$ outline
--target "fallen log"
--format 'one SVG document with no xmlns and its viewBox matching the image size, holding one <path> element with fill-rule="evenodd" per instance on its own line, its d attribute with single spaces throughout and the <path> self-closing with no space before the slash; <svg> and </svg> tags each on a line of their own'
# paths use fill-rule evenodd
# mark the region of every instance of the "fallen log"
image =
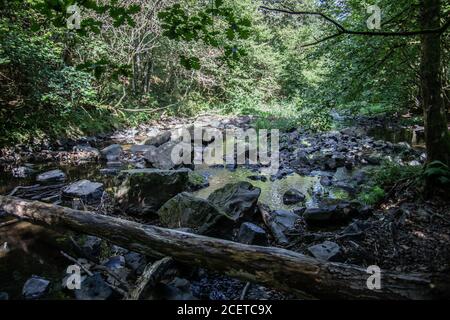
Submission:
<svg viewBox="0 0 450 320">
<path fill-rule="evenodd" d="M 0 208 L 8 213 L 29 221 L 57 228 L 62 228 L 103 238 L 128 249 L 147 255 L 158 257 L 170 256 L 180 262 L 222 272 L 227 275 L 247 281 L 260 283 L 273 288 L 301 295 L 307 294 L 317 298 L 364 299 L 428 299 L 449 296 L 449 277 L 426 274 L 403 274 L 385 271 L 381 275 L 381 290 L 368 290 L 367 281 L 370 275 L 365 268 L 344 264 L 323 262 L 307 256 L 280 248 L 253 246 L 181 232 L 83 211 L 75 210 L 54 205 L 7 196 L 0 196 Z"/>
</svg>

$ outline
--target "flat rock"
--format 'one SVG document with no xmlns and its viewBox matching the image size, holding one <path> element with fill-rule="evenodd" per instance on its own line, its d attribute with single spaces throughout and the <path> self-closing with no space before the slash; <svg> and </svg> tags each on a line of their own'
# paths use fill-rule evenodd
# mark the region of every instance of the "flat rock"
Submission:
<svg viewBox="0 0 450 320">
<path fill-rule="evenodd" d="M 37 176 L 36 179 L 39 182 L 45 183 L 48 182 L 61 182 L 66 180 L 66 176 L 64 172 L 58 169 L 54 170 L 53 170 L 42 173 Z"/>
<path fill-rule="evenodd" d="M 22 292 L 23 297 L 28 300 L 37 299 L 38 299 L 45 295 L 49 289 L 50 281 L 47 280 L 43 278 L 39 277 L 33 275 L 33 276 L 26 281 L 23 287 Z"/>
<path fill-rule="evenodd" d="M 324 242 L 320 244 L 308 247 L 308 251 L 312 254 L 311 255 L 317 259 L 325 261 L 332 261 L 336 262 L 339 261 L 341 251 L 339 245 L 333 242 L 327 241 Z"/>
<path fill-rule="evenodd" d="M 103 184 L 96 182 L 92 182 L 88 180 L 80 180 L 65 187 L 62 192 L 62 198 L 65 200 L 71 200 L 75 198 L 81 199 L 84 203 L 91 204 L 96 203 L 100 201 L 102 197 L 104 190 Z"/>
<path fill-rule="evenodd" d="M 177 163 L 180 159 L 176 153 L 177 149 L 180 151 L 178 155 L 181 155 L 183 146 L 187 149 L 191 150 L 191 145 L 186 143 L 170 141 L 156 148 L 151 149 L 144 154 L 144 158 L 149 167 L 165 170 L 173 169 L 182 165 L 182 163 Z"/>
</svg>

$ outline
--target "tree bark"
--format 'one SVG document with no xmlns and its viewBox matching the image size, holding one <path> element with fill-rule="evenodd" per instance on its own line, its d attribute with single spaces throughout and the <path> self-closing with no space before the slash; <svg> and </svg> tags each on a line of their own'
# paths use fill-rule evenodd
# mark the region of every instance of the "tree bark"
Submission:
<svg viewBox="0 0 450 320">
<path fill-rule="evenodd" d="M 147 255 L 160 257 L 169 256 L 180 262 L 219 271 L 242 280 L 260 283 L 276 289 L 296 294 L 303 297 L 351 299 L 430 299 L 449 295 L 449 277 L 426 274 L 404 274 L 381 271 L 381 290 L 369 290 L 367 286 L 369 275 L 364 268 L 352 265 L 325 262 L 294 252 L 278 248 L 253 246 L 166 229 L 111 217 L 8 196 L 0 196 L 0 209 L 24 219 L 51 227 L 67 229 L 100 237 L 133 251 Z"/>
<path fill-rule="evenodd" d="M 421 64 L 421 86 L 423 105 L 425 128 L 425 137 L 426 141 L 428 162 L 440 161 L 450 166 L 450 140 L 448 131 L 447 116 L 447 112 L 444 101 L 442 84 L 441 69 L 441 33 L 431 33 L 422 35 L 421 40 L 422 51 Z M 422 0 L 421 7 L 421 15 L 420 19 L 422 29 L 439 28 L 441 25 L 440 19 L 441 11 L 441 0 Z"/>
</svg>

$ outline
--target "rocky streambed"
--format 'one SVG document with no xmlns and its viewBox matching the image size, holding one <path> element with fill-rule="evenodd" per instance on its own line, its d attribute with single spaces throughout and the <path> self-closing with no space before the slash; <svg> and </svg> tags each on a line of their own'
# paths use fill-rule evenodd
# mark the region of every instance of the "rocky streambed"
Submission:
<svg viewBox="0 0 450 320">
<path fill-rule="evenodd" d="M 0 193 L 72 207 L 190 232 L 256 245 L 285 247 L 324 260 L 366 265 L 392 261 L 370 251 L 374 240 L 368 236 L 375 230 L 383 230 L 386 220 L 372 208 L 356 201 L 356 195 L 367 179 L 367 169 L 388 160 L 404 165 L 419 165 L 425 160 L 423 150 L 411 147 L 408 143 L 377 140 L 367 134 L 367 128 L 355 127 L 314 134 L 301 130 L 282 133 L 280 141 L 280 169 L 276 175 L 263 176 L 260 165 L 179 167 L 171 163 L 169 155 L 173 147 L 171 140 L 171 129 L 193 126 L 193 121 L 173 119 L 105 136 L 57 143 L 42 150 L 11 150 L 3 152 L 2 161 L 5 170 L 0 177 Z M 120 299 L 134 284 L 152 259 L 116 246 L 95 237 L 69 233 L 61 234 L 22 222 L 15 222 L 13 218 L 0 214 L 0 297 L 15 299 L 59 298 L 70 299 Z M 255 284 L 249 285 L 238 280 L 188 266 L 174 265 L 145 298 L 159 299 L 283 299 L 292 297 Z M 248 129 L 252 122 L 252 117 L 234 117 L 204 116 L 195 119 L 195 125 L 220 129 Z M 83 266 L 81 290 L 66 289 L 67 267 L 75 263 Z M 436 235 L 438 243 L 448 235 Z M 445 251 L 440 259 L 445 260 L 449 252 Z M 391 246 L 383 248 L 388 256 Z"/>
</svg>

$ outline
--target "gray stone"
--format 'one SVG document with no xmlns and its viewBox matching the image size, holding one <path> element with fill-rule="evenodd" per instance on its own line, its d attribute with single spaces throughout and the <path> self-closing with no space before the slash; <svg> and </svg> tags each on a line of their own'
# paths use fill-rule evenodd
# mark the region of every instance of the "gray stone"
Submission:
<svg viewBox="0 0 450 320">
<path fill-rule="evenodd" d="M 339 245 L 333 242 L 327 241 L 324 242 L 320 244 L 308 247 L 308 251 L 312 254 L 311 255 L 317 259 L 325 261 L 332 261 L 336 262 L 340 260 L 340 255 L 341 251 Z"/>
<path fill-rule="evenodd" d="M 38 299 L 45 295 L 49 289 L 50 281 L 47 280 L 33 275 L 32 277 L 28 279 L 24 285 L 22 290 L 22 294 L 25 299 Z"/>
<path fill-rule="evenodd" d="M 283 203 L 286 205 L 290 205 L 305 201 L 306 197 L 303 193 L 298 190 L 294 188 L 292 188 L 290 189 L 284 193 L 283 198 Z"/>
<path fill-rule="evenodd" d="M 111 297 L 113 293 L 112 289 L 107 285 L 105 281 L 100 274 L 97 273 L 92 276 L 84 278 L 81 283 L 81 287 L 79 290 L 75 290 L 75 296 L 77 300 L 105 300 Z"/>
<path fill-rule="evenodd" d="M 84 203 L 91 204 L 97 203 L 101 200 L 104 190 L 102 183 L 92 182 L 88 180 L 81 180 L 76 182 L 69 185 L 62 190 L 62 196 L 63 200 L 71 200 L 75 198 L 81 199 Z"/>
<path fill-rule="evenodd" d="M 157 134 L 151 137 L 147 140 L 145 141 L 145 145 L 152 145 L 156 147 L 158 147 L 170 141 L 172 135 L 170 131 L 164 131 L 164 132 Z"/>
<path fill-rule="evenodd" d="M 299 219 L 299 216 L 289 211 L 282 210 L 278 210 L 271 213 L 269 218 L 268 225 L 273 235 L 278 243 L 284 245 L 289 243 L 286 233 L 291 230 L 294 229 L 296 221 Z"/>
<path fill-rule="evenodd" d="M 224 211 L 236 222 L 242 220 L 250 221 L 255 218 L 256 208 L 259 196 L 260 196 L 261 190 L 248 182 L 243 181 L 237 183 L 224 185 L 226 186 L 213 192 L 208 198 L 208 200 Z"/>
<path fill-rule="evenodd" d="M 267 234 L 264 229 L 252 223 L 246 222 L 241 225 L 238 236 L 238 241 L 245 244 L 253 245 L 266 246 L 268 245 L 268 241 Z"/>
<path fill-rule="evenodd" d="M 188 193 L 181 193 L 176 196 L 163 205 L 158 212 L 161 222 L 166 226 L 170 228 L 191 228 L 200 234 L 218 237 L 223 237 L 230 238 L 233 225 L 233 221 L 228 217 L 226 213 L 221 210 L 213 204 L 204 199 L 198 198 Z"/>
<path fill-rule="evenodd" d="M 117 269 L 121 269 L 125 267 L 125 260 L 124 256 L 118 255 L 119 256 L 114 256 L 109 258 L 103 265 L 107 268 L 113 271 Z"/>
<path fill-rule="evenodd" d="M 39 174 L 36 178 L 37 181 L 40 182 L 44 183 L 49 182 L 60 182 L 66 180 L 66 176 L 64 172 L 58 169 L 57 170 L 53 170 Z"/>
<path fill-rule="evenodd" d="M 182 163 L 175 163 L 173 158 L 173 154 L 178 148 L 180 156 L 182 153 L 182 149 L 184 146 L 187 150 L 191 150 L 191 145 L 189 144 L 177 142 L 170 141 L 156 148 L 151 149 L 143 155 L 146 162 L 150 167 L 160 169 L 167 170 L 172 169 L 178 167 L 182 165 Z"/>
<path fill-rule="evenodd" d="M 123 170 L 117 178 L 117 184 L 120 186 L 116 189 L 115 196 L 117 205 L 124 211 L 134 214 L 141 214 L 156 213 L 161 206 L 176 195 L 188 189 L 189 185 L 189 169 L 171 170 L 145 169 Z"/>
<path fill-rule="evenodd" d="M 105 148 L 100 151 L 102 159 L 104 160 L 111 161 L 115 161 L 119 160 L 123 153 L 123 151 L 122 147 L 118 144 L 114 144 Z"/>
</svg>

